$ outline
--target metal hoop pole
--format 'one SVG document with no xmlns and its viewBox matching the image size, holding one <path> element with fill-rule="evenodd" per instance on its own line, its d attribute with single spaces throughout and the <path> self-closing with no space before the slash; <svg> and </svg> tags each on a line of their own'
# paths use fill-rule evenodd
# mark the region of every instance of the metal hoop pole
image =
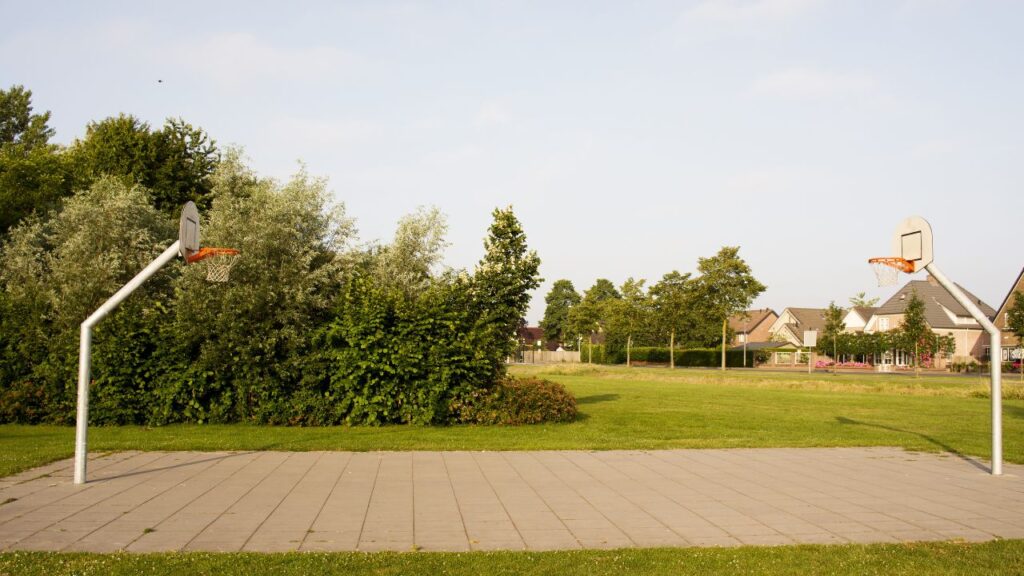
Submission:
<svg viewBox="0 0 1024 576">
<path fill-rule="evenodd" d="M 972 301 L 932 263 L 924 268 L 944 287 L 957 302 L 961 304 L 990 335 L 991 395 L 992 459 L 991 475 L 1002 475 L 1002 451 L 1001 386 L 1001 353 L 997 358 L 997 347 L 1001 347 L 1002 336 L 1001 332 L 976 304 Z"/>
<path fill-rule="evenodd" d="M 74 484 L 84 484 L 86 480 L 89 395 L 89 386 L 91 379 L 91 337 L 92 329 L 98 322 L 112 311 L 135 290 L 167 263 L 178 256 L 180 241 L 176 241 L 105 302 L 81 324 L 81 332 L 77 400 Z"/>
</svg>

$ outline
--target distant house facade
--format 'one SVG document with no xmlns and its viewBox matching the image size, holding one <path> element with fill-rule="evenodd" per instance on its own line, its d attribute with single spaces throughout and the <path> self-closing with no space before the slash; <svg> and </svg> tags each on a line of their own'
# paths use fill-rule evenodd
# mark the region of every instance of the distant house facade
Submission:
<svg viewBox="0 0 1024 576">
<path fill-rule="evenodd" d="M 766 342 L 771 340 L 770 328 L 778 317 L 774 310 L 767 309 L 749 310 L 732 316 L 729 320 L 729 326 L 734 335 L 731 344 L 737 346 L 747 343 Z"/>
<path fill-rule="evenodd" d="M 855 333 L 864 332 L 865 328 L 878 309 L 877 307 L 857 307 L 849 308 L 843 318 L 846 332 Z"/>
<path fill-rule="evenodd" d="M 815 331 L 820 334 L 824 329 L 826 309 L 818 308 L 785 308 L 772 324 L 769 330 L 772 340 L 779 341 L 784 341 L 798 348 L 805 347 L 804 336 L 805 331 Z"/>
<path fill-rule="evenodd" d="M 1008 312 L 1018 298 L 1024 298 L 1024 270 L 1022 270 L 993 319 L 994 324 L 1002 331 L 1001 354 L 1002 361 L 1007 362 L 1020 361 L 1022 356 L 1021 341 L 1008 329 Z"/>
<path fill-rule="evenodd" d="M 911 281 L 906 284 L 875 311 L 862 331 L 869 333 L 894 331 L 903 323 L 906 306 L 914 292 L 924 304 L 925 320 L 931 330 L 936 334 L 953 336 L 956 346 L 951 361 L 956 362 L 983 361 L 988 357 L 988 339 L 981 325 L 930 275 L 926 280 Z M 885 360 L 899 366 L 912 364 L 911 354 L 895 349 L 892 357 Z M 983 313 L 990 317 L 995 314 L 995 310 L 968 291 L 960 287 L 968 298 L 976 303 Z"/>
</svg>

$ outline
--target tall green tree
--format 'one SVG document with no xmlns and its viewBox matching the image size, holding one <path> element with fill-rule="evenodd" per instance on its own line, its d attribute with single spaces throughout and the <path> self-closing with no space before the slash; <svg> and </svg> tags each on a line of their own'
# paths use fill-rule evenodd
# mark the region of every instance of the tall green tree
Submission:
<svg viewBox="0 0 1024 576">
<path fill-rule="evenodd" d="M 492 222 L 485 243 L 485 255 L 476 268 L 473 280 L 476 297 L 477 327 L 479 332 L 485 335 L 485 355 L 492 360 L 493 382 L 504 372 L 504 359 L 514 353 L 519 345 L 515 337 L 520 319 L 526 314 L 530 299 L 530 291 L 538 287 L 542 278 L 538 275 L 540 260 L 535 251 L 529 250 L 524 232 L 510 205 L 503 209 L 494 209 Z"/>
<path fill-rule="evenodd" d="M 1018 339 L 1018 348 L 1024 348 L 1024 293 L 1020 292 L 1016 292 L 1014 296 L 1014 303 L 1007 309 L 1007 319 L 1006 326 Z M 1021 380 L 1024 381 L 1024 354 L 1022 354 L 1020 368 L 1021 376 Z"/>
<path fill-rule="evenodd" d="M 32 213 L 43 213 L 57 206 L 60 199 L 70 195 L 73 188 L 72 172 L 59 147 L 49 142 L 55 131 L 49 126 L 50 112 L 33 113 L 32 92 L 21 86 L 13 86 L 7 90 L 0 90 L 0 237 L 4 236 L 10 228 Z"/>
<path fill-rule="evenodd" d="M 677 271 L 673 271 L 664 275 L 661 280 L 651 287 L 650 292 L 653 317 L 652 322 L 658 334 L 663 338 L 667 335 L 669 340 L 670 360 L 670 368 L 675 368 L 674 355 L 677 334 L 686 332 L 691 323 L 692 317 L 692 295 L 690 274 L 681 274 Z"/>
<path fill-rule="evenodd" d="M 631 365 L 631 352 L 634 341 L 644 338 L 649 328 L 651 315 L 650 301 L 644 287 L 646 280 L 629 278 L 623 284 L 620 289 L 621 298 L 609 300 L 606 308 L 607 314 L 607 348 L 614 351 L 625 349 L 627 366 Z"/>
<path fill-rule="evenodd" d="M 133 116 L 123 114 L 88 124 L 84 138 L 75 142 L 70 151 L 77 176 L 80 181 L 87 183 L 105 174 L 125 179 L 129 184 L 140 184 L 149 189 L 155 206 L 166 213 L 175 214 L 186 201 L 194 201 L 202 210 L 210 206 L 213 179 L 220 157 L 216 144 L 203 130 L 194 127 L 180 119 L 169 118 L 161 129 L 153 130 L 149 124 Z"/>
<path fill-rule="evenodd" d="M 921 348 L 931 334 L 931 330 L 926 321 L 924 304 L 915 291 L 912 291 L 904 309 L 904 317 L 897 334 L 898 341 L 905 351 L 913 350 L 913 354 L 916 378 L 920 376 L 920 362 Z"/>
<path fill-rule="evenodd" d="M 372 269 L 378 284 L 397 288 L 407 296 L 412 296 L 426 289 L 434 275 L 448 244 L 445 238 L 447 231 L 446 217 L 436 208 L 427 208 L 421 207 L 414 213 L 401 218 L 391 243 L 379 248 L 373 262 Z"/>
<path fill-rule="evenodd" d="M 545 298 L 546 306 L 543 318 L 540 325 L 544 332 L 545 338 L 551 341 L 568 344 L 575 334 L 570 333 L 569 318 L 571 309 L 581 303 L 581 297 L 576 291 L 571 281 L 563 278 L 555 282 Z"/>
<path fill-rule="evenodd" d="M 833 361 L 833 374 L 836 374 L 838 359 L 838 342 L 842 334 L 846 327 L 843 320 L 844 314 L 844 310 L 836 305 L 833 300 L 824 313 L 825 321 L 824 329 L 819 342 L 825 342 L 831 344 L 831 353 Z"/>
<path fill-rule="evenodd" d="M 610 303 L 622 297 L 608 279 L 599 278 L 584 294 L 579 304 L 571 309 L 569 315 L 569 333 L 587 337 L 589 341 L 593 334 L 602 331 L 607 324 L 607 310 Z"/>
<path fill-rule="evenodd" d="M 698 259 L 698 269 L 700 274 L 695 283 L 695 291 L 698 306 L 707 317 L 721 324 L 721 369 L 726 370 L 726 348 L 729 317 L 736 313 L 747 309 L 756 297 L 767 288 L 753 277 L 750 267 L 739 255 L 739 247 L 722 247 L 715 256 Z"/>
</svg>

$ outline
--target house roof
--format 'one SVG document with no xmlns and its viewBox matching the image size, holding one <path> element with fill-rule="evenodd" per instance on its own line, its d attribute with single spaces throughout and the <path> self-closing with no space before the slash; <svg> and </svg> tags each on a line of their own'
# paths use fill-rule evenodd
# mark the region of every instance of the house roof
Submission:
<svg viewBox="0 0 1024 576">
<path fill-rule="evenodd" d="M 802 332 L 806 330 L 814 330 L 823 331 L 826 323 L 825 318 L 826 309 L 816 308 L 786 308 L 796 320 L 794 334 L 798 335 L 802 337 Z"/>
<path fill-rule="evenodd" d="M 875 315 L 903 314 L 911 293 L 916 291 L 917 295 L 925 304 L 925 320 L 932 329 L 981 329 L 981 325 L 973 324 L 957 324 L 942 308 L 946 309 L 956 316 L 963 317 L 971 317 L 970 313 L 962 306 L 943 288 L 931 279 L 910 281 L 875 311 Z M 994 309 L 958 284 L 957 285 L 968 298 L 976 303 L 983 313 L 991 318 L 995 313 Z"/>
<path fill-rule="evenodd" d="M 748 310 L 731 316 L 729 320 L 729 326 L 735 333 L 747 333 L 751 332 L 766 319 L 773 315 L 778 316 L 772 309 Z"/>
<path fill-rule="evenodd" d="M 998 311 L 993 319 L 998 327 L 1005 329 L 1005 325 L 1004 316 L 1012 303 L 1010 298 L 1017 292 L 1024 293 L 1024 270 L 1023 268 L 1001 305 Z"/>
<path fill-rule="evenodd" d="M 518 336 L 528 342 L 540 341 L 544 341 L 544 332 L 542 328 L 538 327 L 520 327 L 518 331 Z"/>
<path fill-rule="evenodd" d="M 877 307 L 868 307 L 858 306 L 852 308 L 865 322 L 869 320 L 876 313 L 879 308 Z"/>
</svg>

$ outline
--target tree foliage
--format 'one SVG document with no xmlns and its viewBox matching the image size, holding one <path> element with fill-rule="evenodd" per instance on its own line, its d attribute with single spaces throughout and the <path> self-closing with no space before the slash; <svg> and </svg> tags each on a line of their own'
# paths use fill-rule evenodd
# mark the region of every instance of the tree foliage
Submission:
<svg viewBox="0 0 1024 576">
<path fill-rule="evenodd" d="M 570 329 L 570 311 L 581 302 L 581 297 L 576 291 L 571 281 L 564 279 L 556 280 L 545 298 L 546 307 L 540 326 L 543 330 L 546 339 L 564 344 L 571 347 L 575 347 L 575 338 L 579 333 L 573 333 Z"/>
<path fill-rule="evenodd" d="M 7 90 L 0 90 L 0 237 L 21 220 L 32 213 L 43 214 L 56 206 L 60 199 L 71 194 L 73 179 L 69 164 L 61 154 L 59 147 L 48 142 L 55 132 L 48 124 L 50 117 L 50 111 L 39 114 L 34 113 L 31 101 L 33 93 L 21 86 L 13 86 Z"/>
<path fill-rule="evenodd" d="M 715 256 L 698 259 L 698 269 L 701 275 L 696 279 L 695 290 L 700 308 L 706 316 L 719 322 L 722 327 L 722 368 L 725 369 L 725 352 L 727 333 L 727 322 L 729 317 L 736 313 L 747 309 L 758 295 L 767 288 L 753 277 L 750 267 L 739 255 L 739 247 L 722 247 Z"/>
<path fill-rule="evenodd" d="M 194 201 L 203 210 L 210 206 L 214 172 L 221 157 L 215 143 L 202 129 L 196 128 L 180 119 L 169 118 L 161 129 L 153 130 L 148 124 L 133 116 L 122 114 L 88 124 L 84 138 L 75 142 L 69 152 L 78 180 L 86 184 L 104 175 L 119 177 L 131 184 L 137 184 L 149 188 L 155 207 L 169 214 L 175 214 L 186 201 Z"/>
<path fill-rule="evenodd" d="M 879 297 L 867 298 L 865 292 L 860 292 L 849 298 L 849 303 L 854 307 L 868 307 L 868 308 L 876 306 L 879 301 Z"/>
</svg>

